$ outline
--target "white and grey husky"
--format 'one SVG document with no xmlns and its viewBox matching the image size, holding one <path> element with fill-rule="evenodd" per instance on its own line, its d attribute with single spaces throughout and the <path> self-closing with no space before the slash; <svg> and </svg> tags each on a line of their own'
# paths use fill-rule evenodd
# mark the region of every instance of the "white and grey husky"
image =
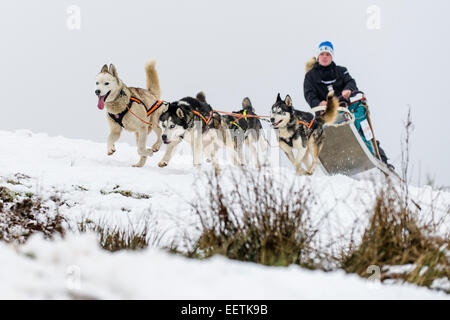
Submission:
<svg viewBox="0 0 450 320">
<path fill-rule="evenodd" d="M 162 112 L 160 97 L 160 89 L 158 75 L 155 68 L 155 61 L 151 61 L 146 64 L 145 68 L 147 80 L 147 89 L 128 87 L 119 79 L 117 69 L 112 63 L 109 67 L 105 64 L 96 78 L 96 88 L 95 93 L 98 97 L 98 107 L 101 111 L 106 107 L 107 112 L 106 116 L 110 129 L 110 133 L 107 139 L 107 154 L 111 155 L 116 151 L 114 143 L 118 140 L 123 129 L 130 131 L 135 133 L 138 152 L 140 160 L 132 166 L 141 167 L 145 164 L 148 156 L 151 156 L 160 149 L 162 142 L 161 135 L 162 131 L 159 125 L 159 118 Z M 153 129 L 157 136 L 157 140 L 150 150 L 146 148 L 147 136 Z"/>
<path fill-rule="evenodd" d="M 161 168 L 167 166 L 178 144 L 183 140 L 190 144 L 193 152 L 193 162 L 195 166 L 201 166 L 203 155 L 206 154 L 207 158 L 217 166 L 216 152 L 219 147 L 226 147 L 233 160 L 234 165 L 239 163 L 233 145 L 230 133 L 226 124 L 226 120 L 217 113 L 213 111 L 209 104 L 196 98 L 189 97 L 184 98 L 170 103 L 159 119 L 163 129 L 162 139 L 164 143 L 168 145 L 165 154 L 162 159 L 158 164 Z M 199 93 L 197 97 L 204 97 L 203 93 Z"/>
<path fill-rule="evenodd" d="M 293 109 L 292 100 L 288 94 L 284 100 L 282 100 L 279 93 L 271 109 L 271 121 L 273 128 L 277 130 L 278 139 L 280 148 L 285 152 L 288 158 L 294 166 L 298 174 L 312 174 L 317 166 L 321 149 L 323 145 L 323 125 L 334 122 L 337 115 L 338 100 L 335 96 L 332 90 L 327 97 L 327 103 L 325 111 L 321 114 L 317 116 L 309 112 L 305 112 Z M 309 163 L 308 155 L 312 156 L 312 163 Z M 297 154 L 294 158 L 293 149 L 297 149 Z M 306 170 L 301 167 L 302 162 L 305 166 Z"/>
</svg>

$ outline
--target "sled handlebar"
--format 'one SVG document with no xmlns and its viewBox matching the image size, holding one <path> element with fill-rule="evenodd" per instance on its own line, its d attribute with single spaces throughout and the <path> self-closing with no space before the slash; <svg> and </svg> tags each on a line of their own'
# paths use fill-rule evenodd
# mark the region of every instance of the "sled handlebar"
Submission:
<svg viewBox="0 0 450 320">
<path fill-rule="evenodd" d="M 337 97 L 339 101 L 339 104 L 344 104 L 342 103 L 348 104 L 350 101 L 346 99 L 341 95 Z M 358 90 L 356 91 L 352 91 L 350 95 L 350 97 L 352 97 L 357 96 L 355 95 L 362 93 L 360 94 L 364 94 L 364 92 Z"/>
</svg>

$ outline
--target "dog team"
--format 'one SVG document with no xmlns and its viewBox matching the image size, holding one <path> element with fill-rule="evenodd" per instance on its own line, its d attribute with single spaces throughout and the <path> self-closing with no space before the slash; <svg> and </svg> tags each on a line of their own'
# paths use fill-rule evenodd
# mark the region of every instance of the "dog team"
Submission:
<svg viewBox="0 0 450 320">
<path fill-rule="evenodd" d="M 194 165 L 200 166 L 204 155 L 208 161 L 217 165 L 216 155 L 218 148 L 225 148 L 232 159 L 234 165 L 243 165 L 243 157 L 242 151 L 244 143 L 250 150 L 257 166 L 261 166 L 257 151 L 257 146 L 262 150 L 266 150 L 268 142 L 263 135 L 261 122 L 248 97 L 243 99 L 241 110 L 232 113 L 218 112 L 209 105 L 203 92 L 198 93 L 196 97 L 186 97 L 170 103 L 161 100 L 161 91 L 154 60 L 145 65 L 146 77 L 146 89 L 126 86 L 119 77 L 117 69 L 113 64 L 103 66 L 96 78 L 96 88 L 95 93 L 98 97 L 98 107 L 101 111 L 106 108 L 106 116 L 110 131 L 107 141 L 107 154 L 111 155 L 116 151 L 115 143 L 119 138 L 123 129 L 135 133 L 139 160 L 133 167 L 143 167 L 148 157 L 159 151 L 163 143 L 167 145 L 166 152 L 157 166 L 166 167 L 174 154 L 177 146 L 183 139 L 191 145 Z M 337 115 L 338 101 L 332 90 L 327 95 L 324 112 L 317 114 L 295 110 L 289 94 L 283 100 L 279 94 L 271 108 L 270 121 L 277 134 L 279 145 L 293 165 L 298 174 L 312 174 L 316 168 L 323 143 L 323 125 L 334 122 Z M 146 146 L 147 137 L 154 130 L 157 140 L 149 150 Z M 298 150 L 295 157 L 293 152 L 294 149 Z"/>
</svg>

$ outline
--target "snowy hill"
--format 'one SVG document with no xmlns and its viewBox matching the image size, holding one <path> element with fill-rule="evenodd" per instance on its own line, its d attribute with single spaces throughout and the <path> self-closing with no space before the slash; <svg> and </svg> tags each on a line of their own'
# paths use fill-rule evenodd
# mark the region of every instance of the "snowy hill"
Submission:
<svg viewBox="0 0 450 320">
<path fill-rule="evenodd" d="M 137 251 L 122 251 L 113 253 L 100 249 L 94 233 L 82 234 L 71 232 L 63 239 L 48 241 L 39 236 L 32 236 L 26 244 L 16 247 L 0 241 L 0 282 L 2 286 L 0 298 L 50 298 L 187 299 L 376 299 L 448 299 L 448 295 L 409 284 L 381 284 L 339 271 L 335 272 L 309 271 L 296 266 L 282 267 L 269 267 L 217 257 L 200 261 L 169 254 L 156 247 L 182 241 L 184 235 L 198 233 L 198 217 L 192 212 L 190 203 L 195 195 L 207 195 L 207 188 L 201 187 L 202 171 L 192 168 L 190 154 L 176 155 L 168 167 L 160 169 L 157 165 L 165 148 L 149 159 L 143 168 L 131 168 L 137 159 L 136 147 L 123 143 L 116 144 L 117 152 L 112 156 L 107 156 L 105 144 L 36 134 L 26 130 L 13 132 L 0 131 L 0 185 L 18 193 L 39 195 L 50 211 L 56 211 L 67 219 L 67 228 L 76 229 L 78 224 L 88 219 L 106 228 L 137 232 L 150 226 L 162 232 L 157 246 Z M 312 208 L 318 221 L 325 213 L 328 217 L 319 232 L 322 243 L 330 243 L 339 238 L 331 247 L 338 248 L 349 240 L 355 220 L 361 221 L 361 228 L 368 219 L 363 213 L 372 205 L 374 198 L 373 181 L 357 180 L 341 175 L 330 177 L 317 174 L 311 177 L 296 177 L 290 168 L 278 168 L 271 171 L 276 174 L 277 185 L 283 186 L 291 182 L 309 185 L 319 196 Z M 410 194 L 421 206 L 424 213 L 431 205 L 448 226 L 449 219 L 446 215 L 450 206 L 450 194 L 426 187 L 418 188 L 410 187 Z M 443 227 L 439 235 L 446 237 L 447 231 Z"/>
</svg>

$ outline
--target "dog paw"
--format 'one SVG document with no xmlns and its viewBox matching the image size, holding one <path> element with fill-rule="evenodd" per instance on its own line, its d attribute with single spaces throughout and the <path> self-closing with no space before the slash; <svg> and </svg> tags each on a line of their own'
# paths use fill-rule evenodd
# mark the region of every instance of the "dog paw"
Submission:
<svg viewBox="0 0 450 320">
<path fill-rule="evenodd" d="M 144 164 L 140 162 L 137 163 L 131 166 L 134 167 L 143 167 Z"/>
<path fill-rule="evenodd" d="M 110 148 L 107 150 L 107 155 L 111 155 L 115 153 L 116 150 L 114 146 Z"/>
<path fill-rule="evenodd" d="M 162 167 L 166 167 L 168 164 L 168 162 L 166 161 L 160 161 L 158 164 L 158 166 L 162 168 Z"/>
<path fill-rule="evenodd" d="M 158 145 L 156 145 L 152 146 L 152 150 L 154 153 L 159 151 L 161 146 L 159 143 Z"/>
<path fill-rule="evenodd" d="M 148 157 L 142 156 L 141 155 L 140 161 L 135 164 L 131 166 L 134 167 L 143 167 L 145 165 L 147 158 Z"/>
</svg>

